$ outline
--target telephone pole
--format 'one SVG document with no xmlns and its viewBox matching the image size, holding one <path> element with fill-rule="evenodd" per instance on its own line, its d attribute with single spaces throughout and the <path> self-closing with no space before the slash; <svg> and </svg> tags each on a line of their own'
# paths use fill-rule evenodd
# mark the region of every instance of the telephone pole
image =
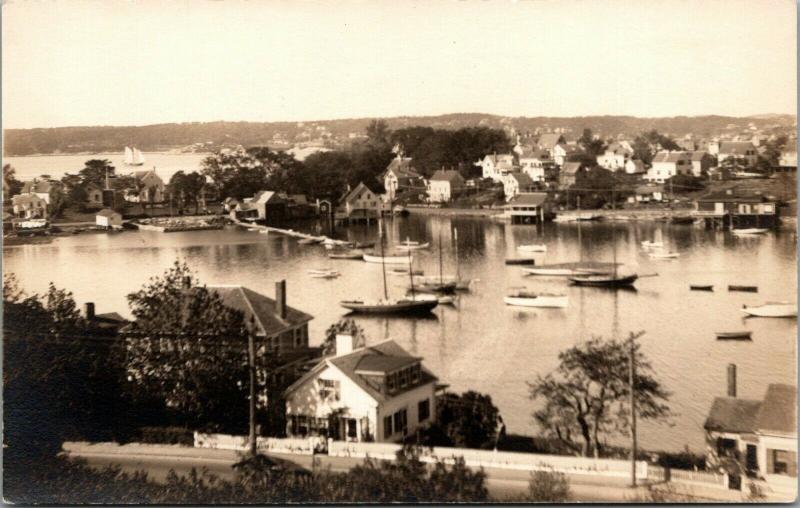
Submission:
<svg viewBox="0 0 800 508">
<path fill-rule="evenodd" d="M 248 350 L 249 384 L 249 449 L 251 456 L 255 456 L 257 452 L 256 431 L 256 379 L 255 354 L 254 333 L 251 328 L 248 332 Z"/>
<path fill-rule="evenodd" d="M 635 395 L 635 370 L 636 366 L 635 357 L 635 349 L 634 336 L 632 335 L 630 339 L 629 364 L 629 384 L 630 396 L 631 418 L 631 476 L 632 486 L 636 487 L 637 483 L 636 476 L 636 463 L 637 443 L 636 420 Z"/>
</svg>

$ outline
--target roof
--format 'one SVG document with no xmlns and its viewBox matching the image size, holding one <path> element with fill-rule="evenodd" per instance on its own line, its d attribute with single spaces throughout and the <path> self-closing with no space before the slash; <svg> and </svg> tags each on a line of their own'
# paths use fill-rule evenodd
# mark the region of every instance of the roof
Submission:
<svg viewBox="0 0 800 508">
<path fill-rule="evenodd" d="M 346 202 L 350 201 L 359 197 L 361 193 L 365 190 L 372 192 L 374 192 L 362 182 L 359 182 L 359 184 L 347 193 L 342 196 L 339 201 L 340 204 Z"/>
<path fill-rule="evenodd" d="M 511 200 L 506 206 L 522 205 L 539 206 L 543 205 L 547 198 L 547 193 L 541 192 L 536 193 L 520 193 Z"/>
<path fill-rule="evenodd" d="M 30 193 L 49 193 L 51 186 L 51 182 L 44 180 L 30 181 L 24 182 L 21 193 L 25 194 Z"/>
<path fill-rule="evenodd" d="M 733 189 L 714 191 L 702 196 L 697 199 L 698 202 L 724 202 L 747 203 L 757 203 L 766 202 L 767 198 L 762 195 L 738 193 L 736 189 Z"/>
<path fill-rule="evenodd" d="M 251 200 L 250 203 L 268 203 L 273 202 L 277 203 L 283 201 L 277 193 L 273 191 L 262 190 L 256 193 Z"/>
<path fill-rule="evenodd" d="M 224 305 L 243 312 L 247 321 L 253 317 L 257 328 L 257 334 L 266 336 L 270 336 L 285 330 L 299 325 L 311 320 L 313 316 L 286 305 L 286 318 L 281 318 L 277 313 L 275 300 L 242 286 L 207 286 L 207 289 L 220 296 Z"/>
<path fill-rule="evenodd" d="M 513 164 L 514 156 L 513 154 L 500 154 L 492 153 L 494 154 L 489 154 L 484 157 L 484 161 L 487 158 L 495 165 L 501 162 L 504 162 L 509 164 Z"/>
<path fill-rule="evenodd" d="M 148 176 L 151 172 L 152 173 L 156 176 L 155 171 L 151 169 L 152 170 L 144 170 L 136 171 L 132 174 L 137 180 L 141 180 Z"/>
<path fill-rule="evenodd" d="M 567 174 L 575 174 L 582 169 L 582 164 L 579 162 L 565 162 L 562 167 L 561 172 Z"/>
<path fill-rule="evenodd" d="M 688 159 L 690 156 L 688 152 L 676 151 L 662 151 L 657 153 L 654 157 L 652 162 L 655 163 L 659 162 L 674 163 L 679 161 Z"/>
<path fill-rule="evenodd" d="M 108 218 L 112 217 L 116 215 L 120 215 L 119 213 L 114 211 L 110 209 L 104 209 L 96 213 L 97 216 L 107 217 Z"/>
<path fill-rule="evenodd" d="M 436 171 L 430 179 L 432 181 L 448 181 L 452 186 L 459 185 L 463 185 L 464 179 L 457 170 L 440 170 Z"/>
<path fill-rule="evenodd" d="M 797 432 L 797 392 L 795 386 L 783 384 L 770 384 L 760 408 L 757 419 L 757 430 L 761 432 L 776 432 L 793 434 Z"/>
<path fill-rule="evenodd" d="M 12 197 L 12 205 L 16 206 L 41 202 L 46 202 L 43 198 L 35 194 L 20 194 Z"/>
<path fill-rule="evenodd" d="M 625 155 L 625 154 L 629 155 L 634 152 L 626 145 L 619 142 L 615 142 L 606 147 L 606 152 L 610 152 L 616 154 Z"/>
<path fill-rule="evenodd" d="M 737 433 L 753 433 L 757 428 L 757 419 L 759 410 L 761 406 L 761 401 L 741 399 L 730 397 L 719 397 L 715 398 L 708 416 L 704 424 L 704 428 L 708 430 Z"/>
<path fill-rule="evenodd" d="M 376 369 L 366 369 L 363 365 L 375 366 L 386 369 L 381 372 L 389 372 L 420 361 L 422 358 L 414 357 L 392 340 L 388 340 L 369 347 L 360 348 L 346 355 L 325 358 L 313 368 L 285 390 L 284 395 L 290 394 L 330 364 L 338 369 L 370 396 L 380 402 L 392 397 L 377 389 L 366 381 L 363 377 L 356 373 L 356 370 L 378 370 Z M 436 381 L 439 379 L 423 366 L 421 370 L 421 377 L 420 384 L 425 384 Z"/>
<path fill-rule="evenodd" d="M 559 146 L 564 150 L 567 155 L 572 155 L 570 154 L 578 153 L 582 151 L 580 147 L 576 145 L 572 145 L 564 144 L 563 143 L 558 145 Z"/>
<path fill-rule="evenodd" d="M 560 141 L 565 140 L 562 134 L 556 133 L 547 133 L 541 135 L 537 143 L 539 147 L 550 149 L 554 148 Z"/>
<path fill-rule="evenodd" d="M 719 149 L 719 153 L 726 154 L 739 154 L 744 155 L 748 151 L 756 150 L 753 144 L 749 142 L 724 141 L 720 143 Z"/>
<path fill-rule="evenodd" d="M 519 172 L 513 172 L 508 175 L 515 179 L 519 186 L 530 186 L 534 185 L 534 183 L 530 176 L 525 173 Z"/>
<path fill-rule="evenodd" d="M 416 178 L 421 178 L 421 174 L 420 176 L 411 165 L 412 158 L 406 157 L 395 157 L 389 164 L 385 170 L 384 175 L 390 171 L 394 172 L 397 177 Z"/>
<path fill-rule="evenodd" d="M 550 159 L 550 155 L 546 150 L 542 149 L 537 149 L 526 146 L 522 148 L 522 152 L 519 156 L 520 159 L 533 159 L 546 160 Z"/>
<path fill-rule="evenodd" d="M 694 151 L 690 153 L 692 162 L 693 161 L 701 161 L 706 157 L 710 157 L 710 155 L 705 151 Z"/>
</svg>

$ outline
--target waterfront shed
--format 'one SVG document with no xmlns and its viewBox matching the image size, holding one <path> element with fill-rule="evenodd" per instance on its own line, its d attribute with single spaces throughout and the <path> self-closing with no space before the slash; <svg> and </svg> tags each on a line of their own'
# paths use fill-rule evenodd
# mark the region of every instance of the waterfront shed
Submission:
<svg viewBox="0 0 800 508">
<path fill-rule="evenodd" d="M 122 216 L 121 214 L 110 209 L 103 209 L 96 214 L 96 225 L 101 227 L 118 229 L 122 229 Z"/>
</svg>

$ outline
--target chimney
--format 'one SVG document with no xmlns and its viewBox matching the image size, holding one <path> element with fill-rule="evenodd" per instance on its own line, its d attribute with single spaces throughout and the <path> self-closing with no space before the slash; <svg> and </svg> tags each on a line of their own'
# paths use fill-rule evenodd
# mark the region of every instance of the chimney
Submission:
<svg viewBox="0 0 800 508">
<path fill-rule="evenodd" d="M 737 394 L 736 367 L 736 364 L 729 364 L 727 368 L 727 393 L 728 397 L 736 398 Z"/>
<path fill-rule="evenodd" d="M 355 348 L 355 337 L 350 334 L 336 334 L 336 356 L 340 356 L 348 354 L 352 352 Z"/>
<path fill-rule="evenodd" d="M 286 315 L 286 283 L 284 279 L 275 283 L 275 289 L 276 311 L 281 319 L 285 319 Z"/>
<path fill-rule="evenodd" d="M 95 307 L 93 302 L 85 302 L 83 309 L 84 318 L 89 321 L 94 320 L 95 318 Z"/>
</svg>

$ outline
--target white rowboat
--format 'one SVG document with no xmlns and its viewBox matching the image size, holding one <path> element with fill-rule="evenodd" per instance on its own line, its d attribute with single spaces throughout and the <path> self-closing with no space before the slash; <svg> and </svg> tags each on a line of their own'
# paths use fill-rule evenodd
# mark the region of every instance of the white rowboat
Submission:
<svg viewBox="0 0 800 508">
<path fill-rule="evenodd" d="M 406 255 L 400 256 L 382 256 L 364 253 L 363 260 L 369 263 L 373 263 L 398 264 L 410 264 L 414 258 Z"/>
<path fill-rule="evenodd" d="M 758 235 L 765 234 L 770 230 L 766 228 L 746 228 L 744 229 L 734 229 L 730 231 L 735 235 Z"/>
<path fill-rule="evenodd" d="M 640 244 L 645 248 L 663 248 L 663 242 L 648 241 L 644 241 Z"/>
<path fill-rule="evenodd" d="M 401 244 L 397 246 L 397 250 L 408 251 L 426 249 L 430 246 L 430 244 L 426 242 L 427 243 L 413 245 L 405 244 Z"/>
<path fill-rule="evenodd" d="M 504 297 L 504 301 L 507 305 L 527 307 L 558 308 L 565 308 L 568 304 L 568 297 L 565 295 L 560 295 L 544 293 L 536 293 L 524 291 L 519 291 Z"/>
<path fill-rule="evenodd" d="M 517 250 L 524 252 L 547 252 L 547 247 L 543 244 L 532 244 L 528 245 L 518 245 Z"/>
<path fill-rule="evenodd" d="M 775 318 L 792 317 L 797 317 L 797 305 L 786 302 L 769 302 L 760 306 L 749 307 L 745 305 L 741 310 L 743 312 L 754 317 L 771 317 Z"/>
<path fill-rule="evenodd" d="M 649 252 L 649 257 L 653 259 L 672 259 L 677 258 L 681 255 L 676 252 Z"/>
</svg>

